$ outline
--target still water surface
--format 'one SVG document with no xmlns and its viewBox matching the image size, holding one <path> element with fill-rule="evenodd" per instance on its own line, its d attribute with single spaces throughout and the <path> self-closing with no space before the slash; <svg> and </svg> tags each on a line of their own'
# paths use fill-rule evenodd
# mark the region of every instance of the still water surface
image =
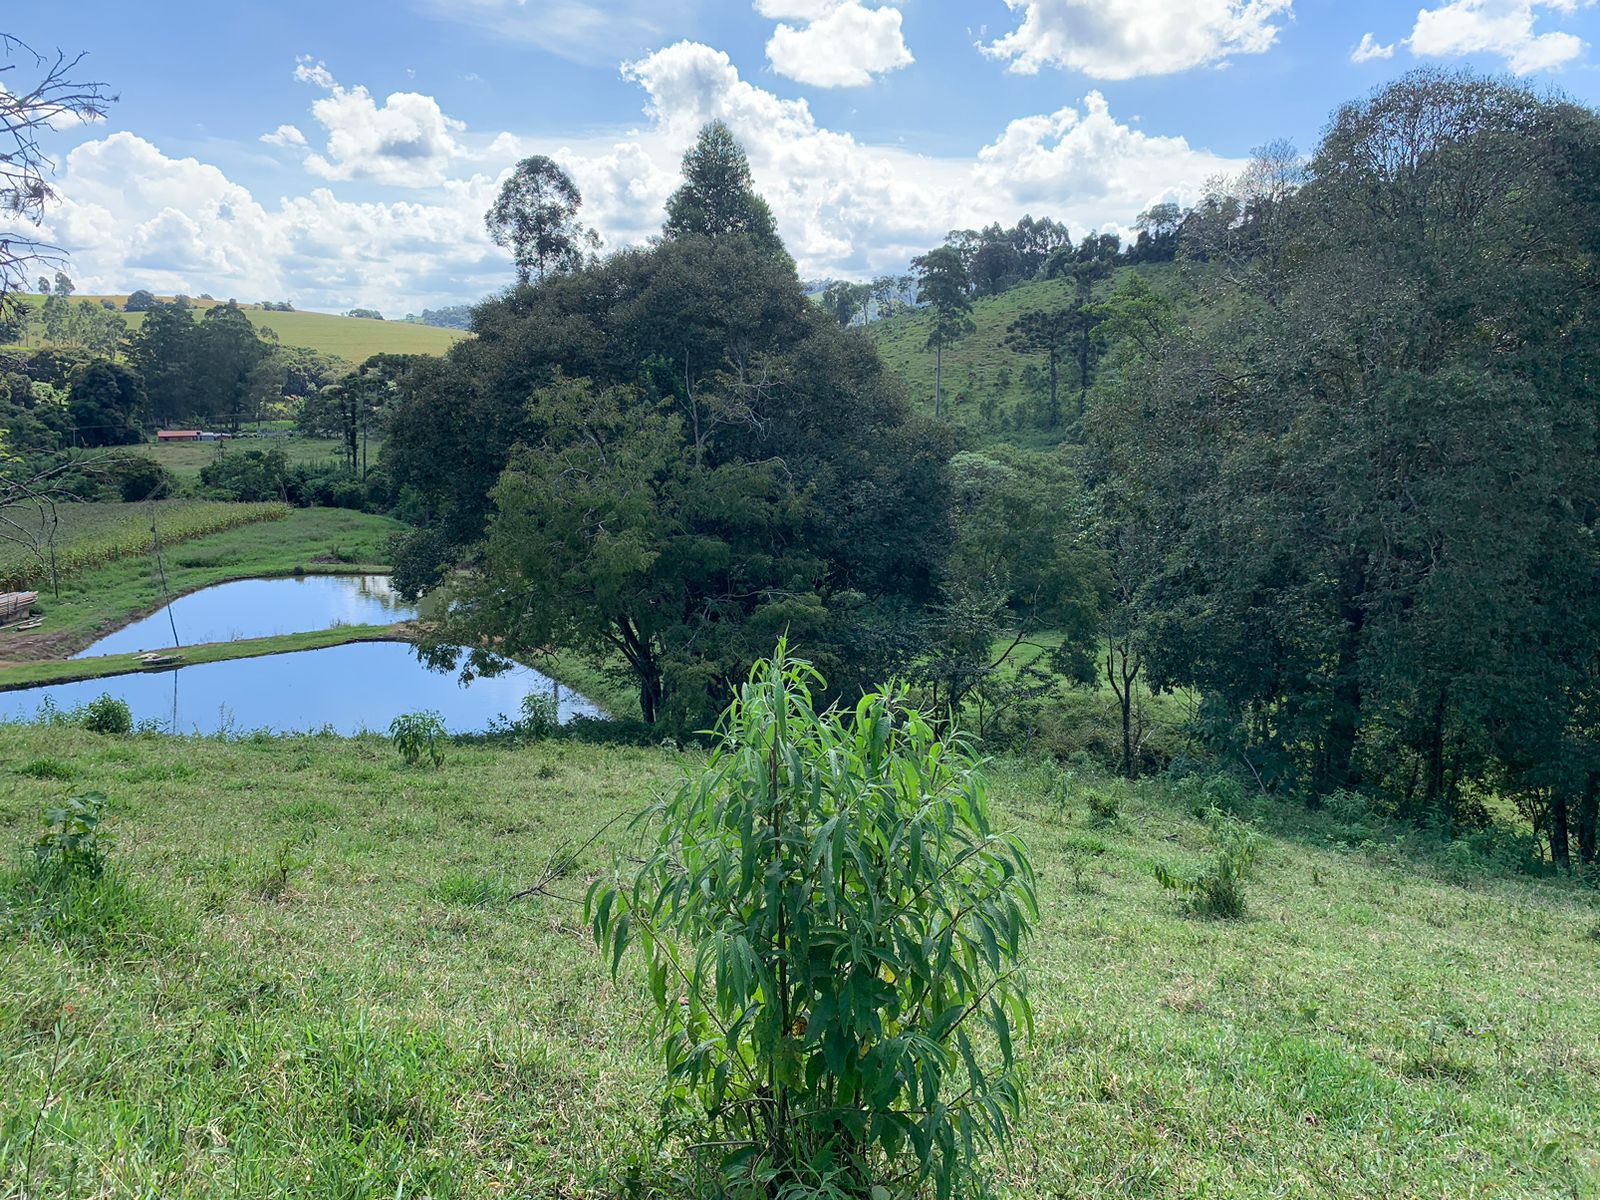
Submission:
<svg viewBox="0 0 1600 1200">
<path fill-rule="evenodd" d="M 479 678 L 463 688 L 454 672 L 433 672 L 421 664 L 409 643 L 370 642 L 36 687 L 0 694 L 0 720 L 31 720 L 47 697 L 60 709 L 71 709 L 108 692 L 129 704 L 135 721 L 158 721 L 168 732 L 209 734 L 221 731 L 313 731 L 328 727 L 339 733 L 384 732 L 397 714 L 422 710 L 436 710 L 452 733 L 483 732 L 495 716 L 519 717 L 522 697 L 534 692 L 557 694 L 561 720 L 602 714 L 593 703 L 527 666 L 493 678 Z"/>
<path fill-rule="evenodd" d="M 301 577 L 242 580 L 219 584 L 183 596 L 154 613 L 108 635 L 73 657 L 83 658 L 120 653 L 172 649 L 174 625 L 180 646 L 318 631 L 343 625 L 395 623 L 416 617 L 417 609 L 399 599 L 386 575 L 309 575 Z"/>
</svg>

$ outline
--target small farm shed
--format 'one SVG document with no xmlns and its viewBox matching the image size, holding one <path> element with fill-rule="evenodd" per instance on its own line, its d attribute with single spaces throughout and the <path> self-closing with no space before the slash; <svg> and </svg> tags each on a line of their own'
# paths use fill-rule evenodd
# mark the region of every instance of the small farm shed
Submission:
<svg viewBox="0 0 1600 1200">
<path fill-rule="evenodd" d="M 158 442 L 187 441 L 201 440 L 202 435 L 200 430 L 160 430 L 157 435 Z"/>
<path fill-rule="evenodd" d="M 25 617 L 28 613 L 31 606 L 37 599 L 37 593 L 32 591 L 10 592 L 0 593 L 0 623 L 5 623 Z"/>
<path fill-rule="evenodd" d="M 204 442 L 212 442 L 221 441 L 229 439 L 233 435 L 226 433 L 220 433 L 214 432 L 202 431 L 197 434 L 197 440 Z"/>
</svg>

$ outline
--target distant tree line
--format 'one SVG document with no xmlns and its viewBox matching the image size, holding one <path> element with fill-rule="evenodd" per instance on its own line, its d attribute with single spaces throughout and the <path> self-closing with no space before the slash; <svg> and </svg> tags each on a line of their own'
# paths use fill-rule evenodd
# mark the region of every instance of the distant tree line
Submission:
<svg viewBox="0 0 1600 1200">
<path fill-rule="evenodd" d="M 424 309 L 420 315 L 408 313 L 404 319 L 408 322 L 446 328 L 466 330 L 471 328 L 472 306 L 467 304 L 461 304 L 437 309 Z"/>
</svg>

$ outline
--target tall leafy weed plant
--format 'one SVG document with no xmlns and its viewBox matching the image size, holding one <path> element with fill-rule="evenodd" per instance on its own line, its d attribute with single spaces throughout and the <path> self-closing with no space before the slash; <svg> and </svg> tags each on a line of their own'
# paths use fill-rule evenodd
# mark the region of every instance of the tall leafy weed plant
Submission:
<svg viewBox="0 0 1600 1200">
<path fill-rule="evenodd" d="M 1013 1041 L 1033 1027 L 1020 959 L 1037 916 L 1034 871 L 1022 842 L 991 827 L 984 777 L 959 737 L 942 737 L 897 686 L 866 695 L 850 710 L 816 712 L 811 699 L 822 678 L 780 644 L 774 658 L 757 664 L 716 727 L 716 746 L 702 769 L 639 819 L 652 835 L 641 866 L 625 866 L 590 887 L 586 910 L 615 975 L 630 946 L 643 957 L 667 1073 L 662 1128 L 689 1126 L 695 1145 L 716 1148 L 720 1195 L 801 1198 L 932 1194 L 947 1197 L 983 1189 L 980 1153 L 1006 1140 L 1022 1101 Z"/>
<path fill-rule="evenodd" d="M 390 740 L 407 766 L 416 766 L 426 761 L 436 769 L 442 765 L 444 757 L 442 744 L 449 734 L 439 714 L 431 711 L 399 714 L 391 723 L 389 729 Z"/>
<path fill-rule="evenodd" d="M 104 873 L 113 836 L 102 828 L 108 799 L 100 792 L 86 792 L 46 806 L 44 813 L 45 830 L 33 845 L 34 862 L 42 873 L 57 877 L 79 877 L 98 880 Z"/>
<path fill-rule="evenodd" d="M 1259 836 L 1241 821 L 1213 808 L 1205 814 L 1210 858 L 1197 872 L 1183 874 L 1157 864 L 1154 874 L 1162 887 L 1185 894 L 1187 908 L 1197 916 L 1233 919 L 1241 918 L 1246 910 L 1245 889 L 1259 855 L 1261 843 Z"/>
</svg>

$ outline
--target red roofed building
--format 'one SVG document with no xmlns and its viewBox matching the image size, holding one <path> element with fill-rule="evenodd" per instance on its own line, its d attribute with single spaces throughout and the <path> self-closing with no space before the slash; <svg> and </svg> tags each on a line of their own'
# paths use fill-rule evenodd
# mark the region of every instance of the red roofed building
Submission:
<svg viewBox="0 0 1600 1200">
<path fill-rule="evenodd" d="M 200 440 L 200 430 L 160 430 L 157 435 L 158 442 Z"/>
</svg>

